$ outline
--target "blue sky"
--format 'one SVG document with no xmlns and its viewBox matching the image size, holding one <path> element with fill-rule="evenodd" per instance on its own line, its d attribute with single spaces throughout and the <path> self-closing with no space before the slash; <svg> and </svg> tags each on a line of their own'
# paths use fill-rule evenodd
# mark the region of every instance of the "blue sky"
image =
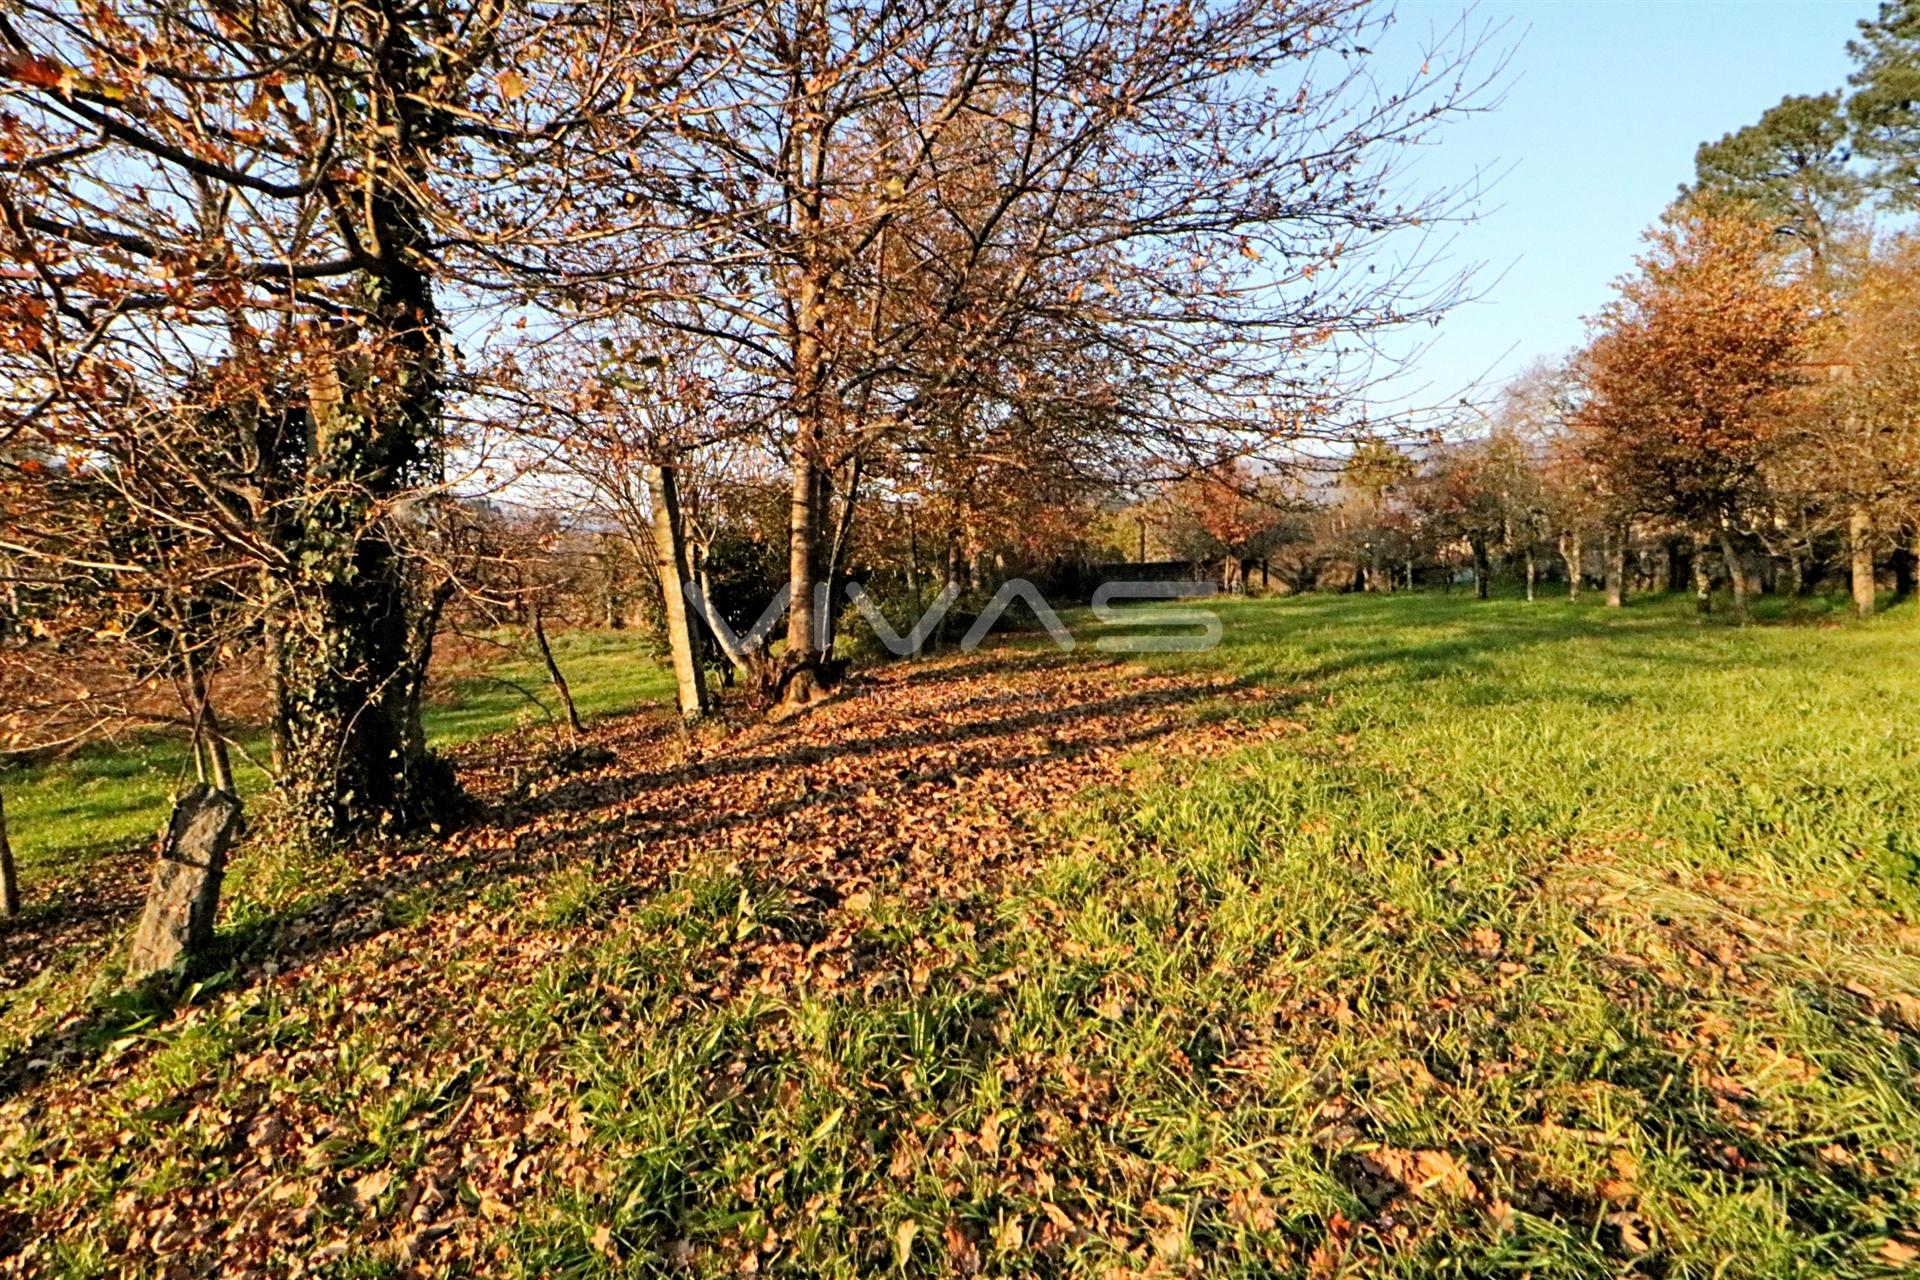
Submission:
<svg viewBox="0 0 1920 1280">
<path fill-rule="evenodd" d="M 1482 202 L 1479 222 L 1458 231 L 1451 253 L 1457 263 L 1485 262 L 1476 279 L 1480 300 L 1449 314 L 1394 388 L 1413 402 L 1428 403 L 1484 378 L 1494 385 L 1538 357 L 1559 355 L 1582 342 L 1584 318 L 1604 303 L 1613 280 L 1630 267 L 1641 236 L 1691 173 L 1695 147 L 1752 121 L 1786 94 L 1818 92 L 1841 86 L 1850 67 L 1844 48 L 1858 20 L 1878 8 L 1872 1 L 1530 3 L 1525 0 L 1489 0 L 1474 7 L 1475 19 L 1506 24 L 1499 40 L 1514 47 L 1504 101 L 1498 110 L 1451 125 L 1408 171 L 1417 184 L 1458 185 L 1482 167 L 1503 174 Z M 1460 4 L 1401 0 L 1399 29 L 1379 52 L 1382 58 L 1414 57 L 1427 33 L 1457 20 Z"/>
</svg>

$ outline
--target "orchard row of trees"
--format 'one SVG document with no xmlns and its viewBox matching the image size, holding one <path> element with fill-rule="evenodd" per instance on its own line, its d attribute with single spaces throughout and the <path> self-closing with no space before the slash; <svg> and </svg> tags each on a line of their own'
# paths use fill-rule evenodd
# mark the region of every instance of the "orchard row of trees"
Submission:
<svg viewBox="0 0 1920 1280">
<path fill-rule="evenodd" d="M 589 539 L 629 565 L 602 584 L 607 599 L 644 581 L 667 637 L 689 717 L 706 705 L 703 654 L 795 703 L 830 681 L 834 618 L 853 547 L 892 548 L 913 587 L 962 580 L 1003 531 L 1070 521 L 1118 480 L 1167 479 L 1348 434 L 1376 334 L 1440 314 L 1461 287 L 1400 241 L 1454 212 L 1452 195 L 1400 192 L 1396 158 L 1483 90 L 1472 32 L 1451 31 L 1425 61 L 1390 67 L 1375 53 L 1393 14 L 1366 0 L 367 0 L 5 0 L 0 22 L 0 653 L 16 672 L 5 746 L 26 750 L 148 715 L 156 682 L 174 687 L 217 783 L 231 785 L 215 691 L 253 672 L 274 746 L 269 766 L 295 831 L 320 839 L 445 821 L 458 793 L 425 742 L 420 715 L 434 643 L 451 611 L 537 612 L 589 560 L 555 554 Z M 677 587 L 769 573 L 793 596 L 777 658 L 702 627 Z"/>
<path fill-rule="evenodd" d="M 1381 586 L 1414 578 L 1419 564 L 1470 565 L 1483 594 L 1496 562 L 1512 563 L 1533 591 L 1540 565 L 1560 562 L 1573 593 L 1592 575 L 1605 579 L 1611 603 L 1621 603 L 1631 583 L 1692 588 L 1707 610 L 1716 581 L 1727 583 L 1738 614 L 1756 589 L 1806 592 L 1830 575 L 1847 578 L 1859 611 L 1870 614 L 1886 573 L 1911 594 L 1920 553 L 1920 236 L 1908 229 L 1920 195 L 1920 4 L 1888 0 L 1850 46 L 1857 66 L 1847 92 L 1786 99 L 1755 124 L 1699 149 L 1696 178 L 1650 233 L 1638 264 L 1591 323 L 1589 344 L 1561 364 L 1537 367 L 1512 383 L 1479 428 L 1419 447 L 1376 445 L 1353 453 L 1331 494 L 1301 493 L 1245 469 L 1169 495 L 1177 543 L 1231 563 L 1283 553 L 1290 585 L 1324 584 L 1330 565 L 1338 585 Z M 1248 503 L 1262 486 L 1272 491 L 1255 520 Z"/>
</svg>

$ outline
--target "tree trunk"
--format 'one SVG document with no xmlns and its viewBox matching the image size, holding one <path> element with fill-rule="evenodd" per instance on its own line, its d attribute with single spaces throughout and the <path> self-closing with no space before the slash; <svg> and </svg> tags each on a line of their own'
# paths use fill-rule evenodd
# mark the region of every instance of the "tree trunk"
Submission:
<svg viewBox="0 0 1920 1280">
<path fill-rule="evenodd" d="M 1704 535 L 1695 535 L 1692 559 L 1692 573 L 1697 612 L 1702 615 L 1710 615 L 1712 608 L 1712 577 L 1707 555 L 1707 541 Z"/>
<path fill-rule="evenodd" d="M 170 969 L 204 950 L 212 939 L 227 852 L 239 826 L 241 803 L 232 794 L 197 785 L 175 807 L 151 883 L 129 960 L 127 978 L 130 984 Z"/>
<path fill-rule="evenodd" d="M 212 783 L 217 789 L 233 794 L 237 794 L 229 748 L 222 731 L 219 720 L 210 702 L 203 712 L 203 725 L 209 758 Z"/>
<path fill-rule="evenodd" d="M 326 842 L 372 828 L 419 829 L 446 814 L 459 794 L 450 770 L 427 750 L 421 708 L 434 633 L 448 588 L 419 592 L 381 539 L 367 538 L 355 558 L 366 571 L 296 592 L 275 629 L 273 668 L 278 679 L 275 713 L 283 745 L 282 784 L 290 807 L 307 836 Z"/>
<path fill-rule="evenodd" d="M 1920 521 L 1914 525 L 1910 553 L 1915 564 L 1916 577 L 1920 579 Z M 1920 582 L 1916 582 L 1916 594 L 1920 594 Z M 1915 616 L 1920 618 L 1920 607 L 1916 607 Z"/>
<path fill-rule="evenodd" d="M 1531 603 L 1536 600 L 1537 576 L 1537 564 L 1533 548 L 1529 545 L 1524 552 L 1526 595 L 1527 602 Z"/>
<path fill-rule="evenodd" d="M 447 817 L 459 797 L 452 771 L 428 752 L 420 713 L 435 630 L 451 585 L 426 586 L 422 566 L 407 549 L 409 518 L 398 509 L 443 477 L 444 326 L 434 295 L 431 220 L 404 154 L 426 153 L 443 144 L 454 119 L 420 89 L 441 54 L 423 50 L 410 24 L 426 26 L 427 19 L 393 10 L 364 95 L 339 109 L 385 116 L 377 124 L 398 142 L 397 151 L 366 163 L 355 215 L 367 264 L 356 279 L 361 308 L 331 336 L 315 329 L 305 351 L 306 447 L 292 478 L 296 501 L 280 504 L 274 536 L 286 565 L 281 616 L 272 621 L 282 786 L 302 834 L 330 841 L 376 827 L 420 829 Z"/>
<path fill-rule="evenodd" d="M 651 522 L 656 566 L 680 713 L 685 722 L 695 722 L 705 714 L 709 704 L 694 642 L 685 587 L 688 580 L 684 532 L 679 509 L 675 468 L 671 465 L 649 465 L 645 472 L 651 499 Z M 794 612 L 806 612 L 806 607 L 797 597 L 794 602 Z"/>
<path fill-rule="evenodd" d="M 819 488 L 816 462 L 805 436 L 794 452 L 789 515 L 789 582 L 791 590 L 787 626 L 783 699 L 802 703 L 813 700 L 821 691 L 817 667 L 820 652 L 815 623 L 814 590 L 819 557 Z"/>
<path fill-rule="evenodd" d="M 543 607 L 536 597 L 530 603 L 530 631 L 551 683 L 562 706 L 566 722 L 571 732 L 576 735 L 583 731 L 583 726 L 567 680 L 558 663 L 550 645 L 543 621 Z"/>
<path fill-rule="evenodd" d="M 1626 560 L 1628 536 L 1626 529 L 1615 528 L 1607 533 L 1605 546 L 1606 562 L 1606 605 L 1610 608 L 1624 608 L 1627 602 Z"/>
<path fill-rule="evenodd" d="M 906 588 L 915 612 L 919 610 L 921 596 L 919 578 L 919 553 L 916 525 L 910 509 L 907 514 L 908 542 L 908 556 L 906 568 Z"/>
<path fill-rule="evenodd" d="M 229 750 L 211 698 L 211 693 L 204 672 L 190 651 L 184 658 L 189 689 L 193 704 L 193 727 L 196 768 L 201 770 L 201 781 L 210 781 L 215 788 L 230 794 L 237 794 Z"/>
<path fill-rule="evenodd" d="M 1568 595 L 1570 603 L 1578 603 L 1583 585 L 1583 543 L 1578 533 L 1563 534 L 1559 540 L 1559 549 L 1568 572 Z"/>
<path fill-rule="evenodd" d="M 1895 574 L 1895 594 L 1898 599 L 1908 599 L 1916 594 L 1916 587 L 1920 585 L 1920 531 L 1916 531 L 1908 546 L 1900 547 L 1894 554 L 1892 562 Z"/>
<path fill-rule="evenodd" d="M 1735 618 L 1744 621 L 1748 612 L 1748 585 L 1743 564 L 1734 543 L 1730 529 L 1723 523 L 1719 531 L 1719 540 L 1723 558 L 1729 574 L 1732 594 L 1732 610 Z"/>
<path fill-rule="evenodd" d="M 826 606 L 818 623 L 823 625 L 824 634 L 818 638 L 824 659 L 830 662 L 833 658 L 841 587 L 846 555 L 863 473 L 863 459 L 857 454 L 851 463 L 848 482 L 842 496 L 842 504 L 825 566 Z"/>
<path fill-rule="evenodd" d="M 1861 618 L 1869 618 L 1875 613 L 1877 588 L 1872 540 L 1872 519 L 1865 509 L 1856 509 L 1851 514 L 1849 525 L 1852 595 L 1856 612 Z"/>
<path fill-rule="evenodd" d="M 954 525 L 948 531 L 945 552 L 942 585 L 942 592 L 951 592 L 956 600 L 962 599 L 975 587 L 969 576 L 970 562 L 964 550 L 964 521 L 956 513 Z M 950 642 L 960 623 L 956 610 L 948 609 L 941 618 L 936 634 L 942 643 Z"/>
<path fill-rule="evenodd" d="M 4 802 L 4 796 L 0 794 L 0 912 L 9 917 L 18 915 L 21 909 L 21 900 L 16 867 L 8 836 Z"/>
<path fill-rule="evenodd" d="M 1490 588 L 1491 568 L 1488 548 L 1484 539 L 1476 537 L 1470 540 L 1477 599 L 1486 600 L 1490 598 Z"/>
</svg>

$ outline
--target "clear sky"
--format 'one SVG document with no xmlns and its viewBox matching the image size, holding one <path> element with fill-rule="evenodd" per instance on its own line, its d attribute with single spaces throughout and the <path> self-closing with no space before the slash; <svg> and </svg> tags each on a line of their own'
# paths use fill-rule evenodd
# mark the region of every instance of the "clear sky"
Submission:
<svg viewBox="0 0 1920 1280">
<path fill-rule="evenodd" d="M 1458 232 L 1451 255 L 1460 263 L 1485 262 L 1475 281 L 1480 300 L 1449 314 L 1394 389 L 1419 403 L 1429 403 L 1484 377 L 1494 385 L 1538 357 L 1562 354 L 1582 342 L 1584 318 L 1605 302 L 1612 281 L 1631 266 L 1642 233 L 1689 178 L 1696 146 L 1751 122 L 1784 95 L 1840 88 L 1851 65 L 1844 50 L 1858 20 L 1878 8 L 1873 0 L 1568 2 L 1486 0 L 1473 9 L 1475 19 L 1506 24 L 1498 40 L 1513 47 L 1504 102 L 1497 110 L 1453 124 L 1417 160 L 1410 173 L 1420 184 L 1464 184 L 1479 167 L 1502 174 L 1482 203 L 1480 220 Z M 1399 28 L 1378 52 L 1383 59 L 1414 58 L 1428 32 L 1455 22 L 1462 6 L 1429 0 L 1401 0 Z"/>
</svg>

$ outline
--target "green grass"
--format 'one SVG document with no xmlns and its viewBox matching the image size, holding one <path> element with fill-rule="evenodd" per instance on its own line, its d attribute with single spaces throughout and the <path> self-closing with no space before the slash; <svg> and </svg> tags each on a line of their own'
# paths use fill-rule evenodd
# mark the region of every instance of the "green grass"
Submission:
<svg viewBox="0 0 1920 1280">
<path fill-rule="evenodd" d="M 520 1274 L 732 1274 L 743 1262 L 777 1275 L 998 1274 L 1786 1277 L 1884 1274 L 1920 1229 L 1920 1025 L 1900 1025 L 1920 987 L 1920 842 L 1920 621 L 1901 609 L 1867 625 L 1735 628 L 1663 599 L 1621 613 L 1561 602 L 1405 597 L 1226 603 L 1222 650 L 1168 661 L 1225 665 L 1269 684 L 1305 733 L 1062 809 L 1059 854 L 1008 896 L 875 918 L 864 938 L 881 968 L 937 957 L 922 983 L 702 1005 L 686 987 L 726 942 L 747 888 L 686 889 L 553 966 L 500 1025 L 509 1043 L 569 1045 L 548 1064 L 592 1119 L 593 1149 L 612 1162 L 611 1184 L 552 1194 L 509 1230 Z M 644 992 L 617 1028 L 598 1019 L 604 991 Z"/>
<path fill-rule="evenodd" d="M 1142 758 L 1143 789 L 1061 797 L 1045 851 L 1006 888 L 906 906 L 883 885 L 851 928 L 861 981 L 808 977 L 802 957 L 821 921 L 740 865 L 690 865 L 656 895 L 626 908 L 595 866 L 557 866 L 532 888 L 468 904 L 489 928 L 524 930 L 538 966 L 524 984 L 472 971 L 458 1018 L 390 1033 L 376 1017 L 276 1089 L 336 1122 L 325 1156 L 345 1182 L 382 1168 L 418 1183 L 425 1140 L 482 1072 L 560 1133 L 514 1173 L 530 1190 L 492 1224 L 484 1273 L 508 1276 L 996 1276 L 1805 1277 L 1889 1275 L 1920 1240 L 1920 619 L 1904 606 L 1868 623 L 1733 627 L 1666 598 L 1622 612 L 1560 602 L 1401 596 L 1213 603 L 1226 621 L 1219 651 L 1155 660 L 1240 671 L 1300 730 L 1197 763 Z M 243 995 L 177 1032 L 125 1087 L 129 1127 L 188 1080 L 217 1081 L 200 1106 L 238 1105 L 261 1087 L 240 1065 L 340 1014 L 352 971 Z M 216 1132 L 199 1170 L 117 1172 L 104 1162 L 24 1186 L 46 1201 L 84 1192 L 103 1219 L 122 1178 L 217 1177 L 235 1144 Z M 711 987 L 745 939 L 787 945 L 791 980 Z M 68 1271 L 93 1275 L 113 1243 L 76 1210 Z M 355 1230 L 386 1231 L 379 1199 Z"/>
<path fill-rule="evenodd" d="M 430 739 L 437 745 L 463 743 L 519 726 L 558 720 L 560 712 L 542 663 L 526 654 L 523 639 L 509 635 L 502 661 L 489 667 L 487 674 L 459 682 L 452 697 L 429 708 L 425 718 Z M 675 693 L 671 673 L 655 659 L 641 634 L 624 631 L 575 631 L 553 635 L 552 645 L 582 718 L 629 711 L 644 704 L 670 701 Z"/>
<path fill-rule="evenodd" d="M 193 780 L 192 756 L 181 741 L 171 737 L 137 736 L 124 742 L 85 749 L 46 763 L 0 768 L 0 793 L 4 793 L 11 840 L 27 886 L 49 875 L 75 872 L 99 855 L 145 841 L 163 824 L 175 794 Z M 543 666 L 510 637 L 486 675 L 458 681 L 451 695 L 426 709 L 429 739 L 438 747 L 461 743 L 524 724 L 543 722 L 558 714 Z M 579 631 L 553 636 L 555 651 L 583 717 L 622 711 L 672 697 L 671 677 L 649 655 L 635 633 Z M 245 794 L 259 792 L 269 781 L 262 770 L 236 758 L 236 778 Z M 256 760 L 265 760 L 267 746 L 263 733 L 243 736 L 244 749 Z"/>
</svg>

